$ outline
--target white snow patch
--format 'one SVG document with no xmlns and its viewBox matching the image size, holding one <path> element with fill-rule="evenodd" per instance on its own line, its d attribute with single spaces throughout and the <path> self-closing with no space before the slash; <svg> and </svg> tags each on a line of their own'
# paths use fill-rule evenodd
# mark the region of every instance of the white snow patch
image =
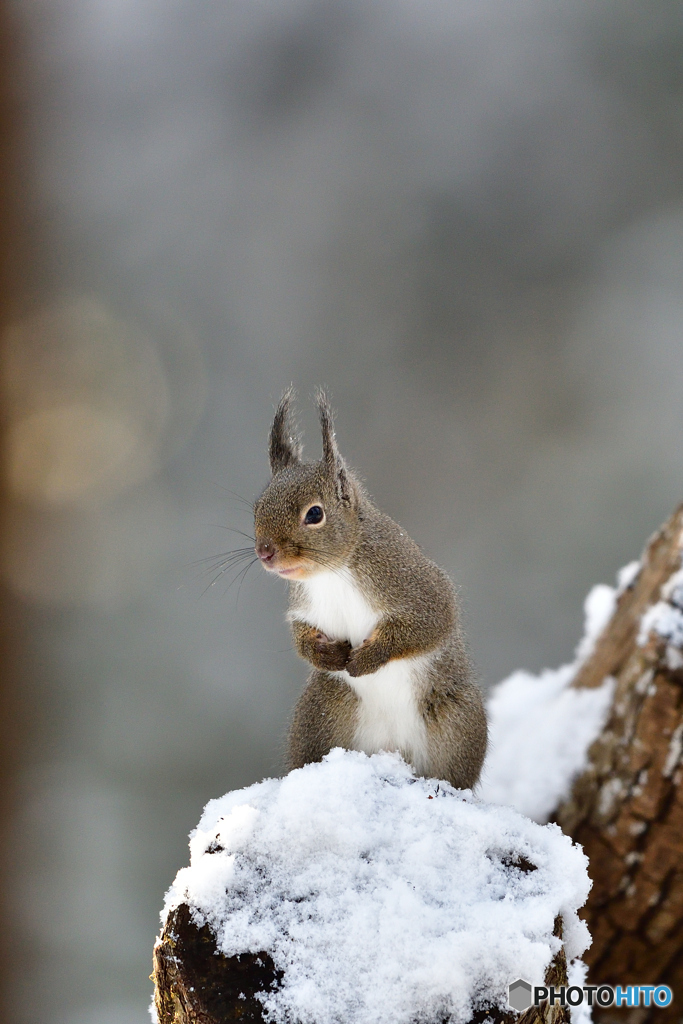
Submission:
<svg viewBox="0 0 683 1024">
<path fill-rule="evenodd" d="M 484 800 L 509 806 L 542 823 L 569 793 L 573 781 L 585 767 L 588 748 L 601 731 L 610 708 L 614 689 L 614 680 L 609 676 L 599 688 L 570 688 L 577 668 L 576 663 L 535 675 L 519 670 L 495 688 L 488 703 L 489 725 L 489 750 L 484 767 L 478 793 Z"/>
<path fill-rule="evenodd" d="M 662 588 L 662 596 L 673 605 L 683 609 L 683 570 L 679 570 L 678 572 L 672 575 Z"/>
<path fill-rule="evenodd" d="M 443 1015 L 455 1024 L 469 1020 L 475 1006 L 487 1003 L 506 1008 L 507 984 L 521 976 L 539 985 L 560 941 L 552 936 L 555 916 L 562 914 L 568 958 L 579 956 L 591 940 L 576 912 L 588 895 L 587 858 L 556 825 L 539 826 L 509 808 L 488 806 L 442 782 L 417 778 L 397 754 L 373 754 L 335 749 L 321 762 L 292 772 L 282 780 L 268 780 L 209 803 L 191 839 L 191 866 L 181 870 L 168 894 L 164 913 L 187 901 L 198 923 L 209 923 L 223 954 L 265 951 L 285 973 L 281 988 L 261 998 L 274 1023 L 296 1019 L 306 1024 L 396 1024 Z M 523 859 L 538 867 L 528 872 L 509 866 Z"/>
<path fill-rule="evenodd" d="M 617 598 L 633 585 L 642 567 L 642 562 L 636 559 L 620 569 L 617 574 Z"/>
<path fill-rule="evenodd" d="M 669 644 L 666 649 L 666 662 L 667 666 L 670 671 L 677 671 L 683 667 L 683 653 L 676 647 Z"/>
<path fill-rule="evenodd" d="M 603 729 L 613 699 L 615 680 L 608 676 L 598 688 L 572 688 L 571 684 L 581 666 L 594 651 L 596 642 L 614 613 L 620 588 L 636 577 L 640 563 L 632 563 L 618 573 L 619 588 L 602 585 L 593 586 L 584 603 L 584 635 L 577 648 L 574 662 L 553 670 L 545 670 L 538 676 L 524 670 L 517 671 L 493 689 L 488 702 L 489 728 L 489 748 L 477 794 L 487 801 L 511 806 L 539 822 L 545 822 L 561 801 L 568 796 L 574 779 L 587 767 L 587 750 Z"/>
<path fill-rule="evenodd" d="M 672 735 L 666 761 L 661 773 L 666 777 L 672 776 L 681 759 L 683 752 L 683 723 L 680 723 L 674 731 Z"/>
<path fill-rule="evenodd" d="M 683 644 L 683 613 L 677 608 L 665 601 L 660 601 L 647 609 L 641 618 L 640 629 L 637 640 L 638 644 L 642 646 L 647 643 L 650 633 L 654 631 L 661 637 L 667 639 L 673 648 L 681 648 Z"/>
<path fill-rule="evenodd" d="M 617 589 L 605 584 L 598 584 L 591 589 L 584 602 L 584 634 L 576 650 L 576 659 L 580 664 L 587 660 L 594 651 L 596 642 L 614 613 L 617 599 Z"/>
<path fill-rule="evenodd" d="M 568 987 L 575 986 L 581 988 L 587 984 L 588 970 L 587 966 L 581 959 L 576 959 L 567 965 Z M 592 1009 L 584 999 L 584 1002 L 578 1006 L 571 1008 L 571 1024 L 592 1024 Z"/>
<path fill-rule="evenodd" d="M 621 780 L 617 777 L 613 777 L 605 782 L 600 791 L 598 799 L 598 813 L 604 817 L 608 817 L 612 812 L 617 802 L 624 793 L 624 786 Z"/>
<path fill-rule="evenodd" d="M 648 608 L 641 618 L 637 643 L 642 646 L 648 642 L 649 635 L 653 631 L 663 638 L 668 640 L 667 659 L 670 668 L 675 669 L 680 668 L 674 651 L 683 647 L 683 568 L 670 577 L 661 589 L 661 600 Z"/>
</svg>

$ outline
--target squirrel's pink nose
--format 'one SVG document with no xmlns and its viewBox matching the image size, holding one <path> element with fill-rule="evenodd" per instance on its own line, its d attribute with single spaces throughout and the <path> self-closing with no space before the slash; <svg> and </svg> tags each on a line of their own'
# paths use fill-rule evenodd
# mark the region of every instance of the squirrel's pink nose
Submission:
<svg viewBox="0 0 683 1024">
<path fill-rule="evenodd" d="M 256 553 L 261 561 L 265 563 L 270 563 L 276 554 L 276 548 L 273 542 L 269 540 L 258 542 L 255 548 Z"/>
</svg>

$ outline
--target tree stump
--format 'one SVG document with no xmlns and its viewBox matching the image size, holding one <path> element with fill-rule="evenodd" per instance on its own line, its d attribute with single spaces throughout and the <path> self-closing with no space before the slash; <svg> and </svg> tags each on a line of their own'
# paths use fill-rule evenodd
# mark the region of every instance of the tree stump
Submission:
<svg viewBox="0 0 683 1024">
<path fill-rule="evenodd" d="M 568 986 L 567 957 L 580 955 L 590 938 L 577 913 L 590 888 L 584 854 L 557 828 L 538 825 L 509 808 L 484 804 L 442 782 L 418 778 L 396 754 L 367 755 L 338 749 L 316 764 L 210 802 L 190 842 L 191 864 L 180 870 L 169 893 L 163 930 L 154 950 L 155 1005 L 160 1024 L 221 1024 L 232 1021 L 316 1022 L 432 1024 L 510 1024 L 520 1018 L 507 1004 L 508 986 L 520 979 L 530 985 Z M 522 1016 L 523 1024 L 565 1024 L 569 1013 L 557 1003 L 530 1007 Z"/>
<path fill-rule="evenodd" d="M 207 925 L 200 927 L 192 921 L 189 906 L 184 903 L 170 914 L 154 950 L 155 1005 L 159 1024 L 266 1024 L 262 1005 L 254 996 L 280 984 L 281 972 L 277 971 L 270 956 L 263 952 L 226 957 L 217 950 L 216 941 Z M 472 1024 L 569 1024 L 569 1013 L 559 1003 L 551 1007 L 545 1000 L 538 1008 L 533 1006 L 520 1015 L 483 1006 L 472 1019 Z M 562 948 L 546 970 L 545 984 L 557 988 L 568 985 L 566 957 Z M 561 937 L 561 919 L 557 918 L 555 932 Z M 447 1024 L 442 1019 L 431 1024 Z"/>
<path fill-rule="evenodd" d="M 639 573 L 619 599 L 611 619 L 573 683 L 574 687 L 597 687 L 609 676 L 616 680 L 611 710 L 603 732 L 590 748 L 588 769 L 574 783 L 571 795 L 552 815 L 566 833 L 582 845 L 588 857 L 594 885 L 583 913 L 594 940 L 585 956 L 591 984 L 667 984 L 674 990 L 674 999 L 668 1009 L 623 1011 L 642 1024 L 652 1019 L 662 1023 L 680 1019 L 683 994 L 683 801 L 681 755 L 683 751 L 683 581 L 680 567 L 683 541 L 683 505 L 653 537 L 644 552 Z"/>
</svg>

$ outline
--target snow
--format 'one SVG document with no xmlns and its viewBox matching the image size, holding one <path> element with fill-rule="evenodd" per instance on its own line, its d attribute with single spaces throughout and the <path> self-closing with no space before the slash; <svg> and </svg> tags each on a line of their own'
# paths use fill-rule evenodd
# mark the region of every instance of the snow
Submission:
<svg viewBox="0 0 683 1024">
<path fill-rule="evenodd" d="M 683 646 L 683 586 L 683 570 L 679 570 L 671 576 L 661 590 L 662 599 L 647 609 L 641 618 L 639 634 L 637 639 L 640 646 L 645 645 L 651 632 L 656 632 L 659 636 L 668 640 L 667 661 L 672 669 L 679 668 L 677 654 Z"/>
<path fill-rule="evenodd" d="M 670 671 L 677 671 L 683 668 L 683 654 L 680 649 L 670 644 L 666 647 L 666 662 L 667 666 Z"/>
<path fill-rule="evenodd" d="M 671 777 L 675 769 L 680 762 L 683 754 L 683 722 L 677 726 L 672 735 L 666 761 L 662 771 L 663 777 Z"/>
<path fill-rule="evenodd" d="M 310 1024 L 398 1024 L 444 1016 L 455 1024 L 470 1020 L 474 1007 L 487 1003 L 505 1008 L 508 984 L 520 976 L 541 985 L 546 968 L 560 943 L 552 934 L 555 916 L 563 915 L 566 955 L 577 957 L 591 942 L 585 924 L 576 916 L 590 889 L 585 855 L 556 825 L 538 826 L 510 808 L 489 806 L 445 783 L 417 778 L 397 754 L 366 754 L 335 749 L 323 761 L 210 801 L 190 840 L 191 864 L 177 873 L 162 915 L 187 901 L 198 924 L 208 923 L 223 954 L 266 951 L 285 973 L 281 988 L 261 996 L 271 1021 Z M 525 872 L 526 861 L 538 867 Z"/>
<path fill-rule="evenodd" d="M 576 959 L 567 965 L 568 982 L 568 987 L 576 986 L 582 988 L 588 984 L 588 969 L 586 964 L 580 959 Z M 572 1007 L 570 1014 L 571 1024 L 592 1024 L 592 1009 L 585 1000 L 578 1006 Z"/>
<path fill-rule="evenodd" d="M 642 560 L 635 560 L 620 569 L 617 575 L 617 597 L 634 584 L 636 579 L 639 574 L 642 567 Z"/>
<path fill-rule="evenodd" d="M 638 642 L 641 646 L 646 644 L 649 636 L 652 631 L 656 632 L 660 637 L 668 639 L 673 648 L 680 649 L 683 645 L 683 614 L 679 609 L 674 607 L 666 601 L 659 601 L 648 608 L 642 616 L 638 638 Z"/>
<path fill-rule="evenodd" d="M 601 731 L 612 701 L 614 680 L 608 677 L 599 688 L 570 688 L 577 669 L 575 663 L 536 676 L 524 671 L 517 671 L 494 690 L 488 704 L 490 745 L 478 792 L 484 800 L 513 807 L 536 821 L 545 821 L 569 793 L 573 781 L 585 767 L 588 748 Z"/>
<path fill-rule="evenodd" d="M 544 822 L 569 793 L 574 779 L 586 768 L 588 749 L 603 729 L 612 702 L 615 680 L 608 676 L 598 688 L 572 688 L 572 683 L 580 667 L 593 653 L 597 640 L 614 613 L 618 596 L 633 582 L 640 568 L 638 561 L 620 570 L 617 589 L 601 583 L 591 590 L 584 603 L 584 633 L 572 663 L 536 675 L 524 670 L 517 671 L 493 689 L 488 704 L 489 726 L 489 748 L 477 794 L 489 802 L 510 806 L 538 822 Z"/>
<path fill-rule="evenodd" d="M 584 602 L 584 634 L 577 648 L 576 655 L 576 663 L 581 664 L 592 655 L 598 638 L 611 618 L 616 607 L 618 591 L 614 588 L 605 584 L 598 584 L 591 589 Z"/>
<path fill-rule="evenodd" d="M 662 596 L 666 599 L 673 605 L 679 608 L 683 608 L 683 568 L 672 575 L 662 588 Z"/>
</svg>

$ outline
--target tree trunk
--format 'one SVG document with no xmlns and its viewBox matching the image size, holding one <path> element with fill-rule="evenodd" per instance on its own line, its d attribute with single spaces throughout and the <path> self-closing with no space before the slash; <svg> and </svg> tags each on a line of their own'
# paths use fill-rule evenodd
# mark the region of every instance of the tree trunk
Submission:
<svg viewBox="0 0 683 1024">
<path fill-rule="evenodd" d="M 616 679 L 612 709 L 603 732 L 589 750 L 589 767 L 576 782 L 569 799 L 558 808 L 554 818 L 573 839 L 582 844 L 590 860 L 589 872 L 594 884 L 583 914 L 594 940 L 586 955 L 590 984 L 667 984 L 674 990 L 674 999 L 668 1009 L 620 1011 L 642 1024 L 650 1018 L 662 1023 L 680 1019 L 683 990 L 683 803 L 681 756 L 683 748 L 683 616 L 679 611 L 683 602 L 683 586 L 671 578 L 681 570 L 683 505 L 647 545 L 638 577 L 620 597 L 614 615 L 572 685 L 579 687 L 598 687 L 608 675 Z M 644 612 L 660 602 L 658 623 L 639 644 Z"/>
</svg>

